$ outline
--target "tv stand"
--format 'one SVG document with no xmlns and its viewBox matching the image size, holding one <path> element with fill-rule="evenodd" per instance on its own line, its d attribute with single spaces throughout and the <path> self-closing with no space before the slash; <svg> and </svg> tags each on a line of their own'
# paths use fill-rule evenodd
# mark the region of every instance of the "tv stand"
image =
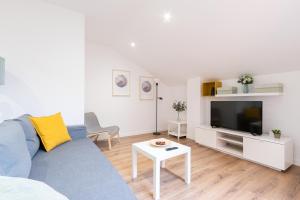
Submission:
<svg viewBox="0 0 300 200">
<path fill-rule="evenodd" d="M 254 136 L 260 136 L 258 134 L 254 133 L 249 133 Z"/>
<path fill-rule="evenodd" d="M 225 133 L 223 132 L 218 132 L 217 134 L 216 141 L 216 145 L 220 151 L 227 152 L 227 153 L 232 154 L 238 157 L 241 157 L 243 154 L 243 137 Z"/>
<path fill-rule="evenodd" d="M 202 145 L 209 147 L 227 154 L 258 163 L 272 168 L 278 170 L 285 170 L 293 164 L 293 144 L 291 139 L 287 137 L 283 137 L 279 139 L 274 138 L 267 135 L 258 135 L 254 136 L 249 133 L 236 131 L 222 128 L 213 128 L 209 126 L 201 126 L 195 129 L 195 138 L 196 142 Z"/>
</svg>

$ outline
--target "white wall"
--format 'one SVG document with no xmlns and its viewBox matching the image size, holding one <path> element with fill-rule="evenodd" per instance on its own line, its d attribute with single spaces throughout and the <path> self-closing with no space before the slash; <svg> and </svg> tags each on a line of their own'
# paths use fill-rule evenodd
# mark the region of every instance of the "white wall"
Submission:
<svg viewBox="0 0 300 200">
<path fill-rule="evenodd" d="M 284 84 L 284 96 L 262 97 L 250 97 L 228 98 L 201 97 L 203 105 L 202 108 L 204 123 L 206 124 L 210 124 L 210 101 L 223 100 L 252 100 L 263 101 L 263 131 L 266 133 L 275 128 L 281 129 L 283 134 L 289 136 L 293 139 L 294 143 L 295 156 L 294 156 L 296 164 L 300 166 L 300 136 L 299 131 L 300 109 L 300 99 L 299 84 L 300 71 L 296 71 L 292 72 L 257 76 L 254 76 L 255 84 L 282 83 Z M 229 80 L 222 80 L 224 86 L 238 86 L 240 91 L 241 88 L 236 79 Z"/>
<path fill-rule="evenodd" d="M 85 109 L 86 112 L 95 112 L 103 126 L 116 125 L 120 126 L 121 136 L 125 136 L 153 132 L 155 129 L 155 100 L 140 100 L 138 91 L 139 79 L 140 76 L 151 76 L 151 74 L 119 54 L 109 47 L 90 43 L 88 42 L 86 52 L 86 78 Z M 176 119 L 176 113 L 172 111 L 171 104 L 176 99 L 186 100 L 186 90 L 185 86 L 175 87 L 167 87 L 164 83 L 159 83 L 159 96 L 163 96 L 164 100 L 159 102 L 159 130 L 166 130 L 167 124 L 167 119 Z M 131 72 L 131 95 L 128 97 L 112 97 L 112 69 L 124 69 Z"/>
<path fill-rule="evenodd" d="M 160 111 L 159 109 L 160 115 L 159 122 L 159 126 L 161 130 L 166 130 L 167 128 L 167 124 L 168 120 L 173 120 L 177 119 L 177 112 L 173 109 L 172 108 L 172 104 L 173 104 L 175 100 L 182 101 L 187 101 L 187 89 L 186 85 L 180 86 L 168 86 L 164 84 L 162 84 L 162 86 L 159 91 L 159 95 L 163 97 L 163 101 L 160 102 Z M 187 118 L 186 112 L 182 112 L 181 114 L 180 112 L 180 117 L 182 120 L 186 120 Z"/>
<path fill-rule="evenodd" d="M 84 69 L 85 55 L 84 17 L 80 14 L 59 7 L 33 0 L 26 1 L 10 0 L 0 0 L 0 56 L 6 58 L 6 84 L 0 87 L 0 121 L 6 119 L 15 117 L 24 113 L 29 113 L 33 115 L 46 115 L 61 111 L 67 124 L 83 124 L 84 100 Z"/>
<path fill-rule="evenodd" d="M 201 78 L 197 77 L 195 78 L 189 79 L 187 82 L 187 131 L 187 137 L 193 139 L 194 139 L 194 134 L 196 126 L 197 127 L 202 123 L 203 123 L 202 109 L 201 92 Z"/>
</svg>

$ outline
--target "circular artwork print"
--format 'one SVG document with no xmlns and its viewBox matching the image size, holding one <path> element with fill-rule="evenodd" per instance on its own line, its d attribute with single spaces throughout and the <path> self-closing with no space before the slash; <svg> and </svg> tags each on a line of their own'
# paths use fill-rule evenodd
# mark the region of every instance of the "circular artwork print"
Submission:
<svg viewBox="0 0 300 200">
<path fill-rule="evenodd" d="M 148 93 L 151 91 L 152 87 L 151 83 L 148 81 L 144 81 L 142 84 L 142 88 L 143 92 Z"/>
<path fill-rule="evenodd" d="M 115 82 L 118 87 L 122 88 L 126 86 L 128 82 L 126 77 L 124 76 L 126 75 L 120 74 L 122 75 L 118 75 L 115 79 Z"/>
</svg>

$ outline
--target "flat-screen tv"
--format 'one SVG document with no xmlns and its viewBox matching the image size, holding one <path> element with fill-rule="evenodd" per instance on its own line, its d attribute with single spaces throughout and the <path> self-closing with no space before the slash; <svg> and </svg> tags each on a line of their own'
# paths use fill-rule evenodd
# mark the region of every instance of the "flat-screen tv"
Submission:
<svg viewBox="0 0 300 200">
<path fill-rule="evenodd" d="M 248 132 L 254 135 L 262 135 L 262 105 L 263 105 L 262 101 L 211 101 L 211 126 L 213 127 L 226 128 L 241 131 Z"/>
</svg>

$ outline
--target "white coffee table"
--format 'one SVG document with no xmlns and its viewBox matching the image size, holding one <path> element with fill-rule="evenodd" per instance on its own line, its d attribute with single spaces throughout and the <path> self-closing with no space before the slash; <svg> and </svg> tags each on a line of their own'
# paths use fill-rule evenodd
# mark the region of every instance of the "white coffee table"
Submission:
<svg viewBox="0 0 300 200">
<path fill-rule="evenodd" d="M 153 187 L 154 185 L 153 195 L 154 199 L 157 200 L 160 198 L 160 167 L 164 168 L 165 166 L 165 160 L 178 156 L 183 155 L 185 156 L 185 181 L 188 185 L 189 184 L 191 180 L 191 148 L 187 146 L 171 141 L 171 144 L 167 147 L 178 147 L 178 149 L 169 151 L 166 151 L 166 147 L 155 147 L 150 144 L 150 141 L 143 141 L 145 142 L 141 142 L 132 144 L 132 177 L 133 179 L 137 178 L 137 153 L 140 153 L 153 160 Z"/>
</svg>

